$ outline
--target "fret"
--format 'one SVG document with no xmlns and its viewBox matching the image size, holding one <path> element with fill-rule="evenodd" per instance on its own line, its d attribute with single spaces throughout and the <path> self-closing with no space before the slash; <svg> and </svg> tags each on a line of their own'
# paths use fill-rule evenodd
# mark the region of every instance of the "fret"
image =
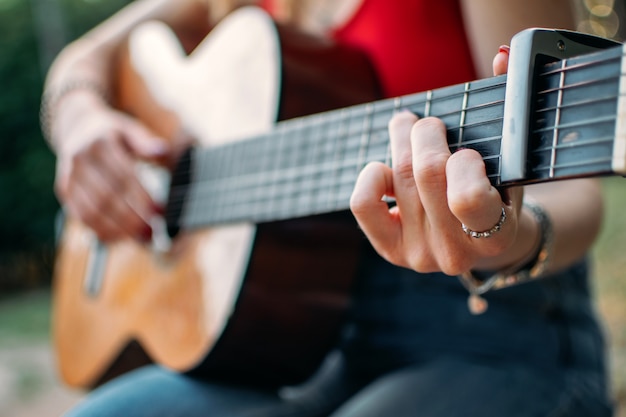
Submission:
<svg viewBox="0 0 626 417">
<path fill-rule="evenodd" d="M 468 92 L 470 88 L 470 84 L 465 82 L 461 109 L 460 114 L 458 139 L 457 143 L 459 148 L 463 146 L 463 136 L 467 110 L 468 104 Z"/>
<path fill-rule="evenodd" d="M 316 118 L 305 119 L 301 131 L 294 142 L 295 151 L 303 156 L 294 159 L 294 164 L 289 167 L 286 178 L 291 180 L 288 185 L 284 186 L 285 199 L 289 202 L 285 204 L 286 208 L 285 215 L 290 217 L 299 210 L 306 206 L 300 203 L 301 199 L 305 200 L 313 197 L 312 193 L 317 191 L 319 187 L 317 184 L 322 180 L 316 167 L 319 163 L 320 156 L 317 154 L 318 160 L 311 163 L 307 163 L 309 155 L 314 152 L 318 152 L 322 146 L 327 134 L 324 130 L 326 125 L 325 118 L 326 114 L 319 114 Z M 314 133 L 319 135 L 316 139 Z"/>
<path fill-rule="evenodd" d="M 613 148 L 613 157 L 611 165 L 614 171 L 622 173 L 626 172 L 626 90 L 626 62 L 625 55 L 626 48 L 622 48 L 622 63 L 620 66 L 620 73 L 621 73 L 618 90 L 619 99 L 617 109 L 617 116 L 615 140 Z"/>
<path fill-rule="evenodd" d="M 433 94 L 432 90 L 428 90 L 426 94 L 426 100 L 424 112 L 424 117 L 429 117 L 431 116 L 431 112 L 432 94 Z"/>
<path fill-rule="evenodd" d="M 338 194 L 342 196 L 346 194 L 346 188 L 351 193 L 354 184 L 350 184 L 358 173 L 355 172 L 358 161 L 357 161 L 362 141 L 362 130 L 365 125 L 364 120 L 366 112 L 365 106 L 355 106 L 346 109 L 347 114 L 345 126 L 346 135 L 343 141 L 343 154 L 342 163 L 338 177 Z"/>
<path fill-rule="evenodd" d="M 558 146 L 559 132 L 559 127 L 558 127 L 561 122 L 561 109 L 563 102 L 563 89 L 565 85 L 565 71 L 561 71 L 559 79 L 559 85 L 558 94 L 557 105 L 555 113 L 555 127 L 553 130 L 553 136 L 549 177 L 554 179 L 557 154 L 556 150 Z M 564 69 L 566 68 L 567 60 L 563 60 L 561 63 L 561 68 Z"/>
<path fill-rule="evenodd" d="M 432 100 L 432 91 L 427 91 L 429 92 L 407 95 L 400 97 L 402 105 L 402 109 L 408 110 L 417 115 L 421 117 L 425 117 L 430 115 L 430 104 Z"/>
<path fill-rule="evenodd" d="M 391 144 L 392 143 L 388 142 L 385 152 L 385 158 L 384 162 L 387 166 L 391 167 L 392 165 Z M 401 97 L 397 97 L 394 101 L 393 109 L 393 113 L 395 114 L 399 112 L 402 108 L 403 104 L 403 98 Z"/>
<path fill-rule="evenodd" d="M 368 150 L 371 133 L 371 122 L 373 110 L 373 105 L 368 103 L 365 107 L 365 115 L 363 119 L 363 124 L 360 143 L 358 152 L 358 156 L 356 162 L 355 171 L 357 175 L 358 175 L 365 165 L 367 161 L 366 158 Z"/>
<path fill-rule="evenodd" d="M 262 209 L 258 213 L 260 214 L 260 218 L 265 219 L 270 217 L 272 213 L 272 199 L 273 193 L 269 190 L 274 190 L 275 185 L 276 167 L 277 163 L 276 159 L 282 156 L 276 152 L 276 146 L 280 149 L 281 133 L 270 135 L 264 137 L 263 155 L 262 159 L 265 160 L 265 169 L 260 176 L 255 188 L 257 198 Z"/>
<path fill-rule="evenodd" d="M 373 109 L 373 115 L 370 128 L 371 132 L 370 137 L 370 142 L 366 156 L 366 161 L 367 163 L 375 161 L 381 162 L 385 162 L 389 143 L 388 124 L 395 111 L 396 99 L 390 99 L 382 101 L 376 102 Z"/>
<path fill-rule="evenodd" d="M 272 158 L 273 160 L 272 168 L 269 181 L 266 187 L 267 191 L 265 196 L 267 203 L 267 210 L 259 220 L 270 220 L 278 210 L 279 200 L 278 202 L 279 188 L 279 182 L 281 177 L 281 173 L 284 156 L 281 151 L 283 148 L 293 124 L 294 123 L 283 122 L 278 124 L 275 133 L 274 142 L 275 140 L 275 146 Z"/>
<path fill-rule="evenodd" d="M 318 206 L 320 210 L 330 210 L 333 206 L 333 197 L 336 180 L 334 176 L 336 168 L 337 149 L 340 140 L 339 133 L 339 128 L 343 114 L 339 111 L 337 112 L 328 112 L 326 124 L 327 126 L 322 157 L 324 161 L 319 163 L 321 168 L 320 173 L 320 202 Z"/>
<path fill-rule="evenodd" d="M 338 114 L 338 121 L 335 135 L 335 150 L 332 158 L 333 162 L 332 173 L 330 177 L 332 180 L 332 187 L 329 193 L 329 206 L 335 208 L 339 208 L 338 204 L 341 204 L 340 193 L 341 189 L 340 184 L 342 165 L 344 163 L 345 153 L 345 146 L 347 134 L 347 126 L 349 123 L 350 112 L 342 108 Z"/>
<path fill-rule="evenodd" d="M 440 118 L 446 126 L 456 128 L 448 130 L 449 144 L 456 144 L 458 140 L 458 127 L 460 123 L 461 114 L 460 110 L 462 105 L 465 87 L 464 83 L 432 91 L 432 95 L 430 115 Z"/>
</svg>

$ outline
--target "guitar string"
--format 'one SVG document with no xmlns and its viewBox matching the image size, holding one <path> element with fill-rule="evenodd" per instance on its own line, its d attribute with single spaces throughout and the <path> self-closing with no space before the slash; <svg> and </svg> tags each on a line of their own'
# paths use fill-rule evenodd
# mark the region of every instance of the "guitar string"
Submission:
<svg viewBox="0 0 626 417">
<path fill-rule="evenodd" d="M 461 126 L 453 126 L 448 129 L 449 131 L 458 130 L 472 125 L 466 124 Z M 460 111 L 439 114 L 438 117 L 444 117 L 448 115 L 460 114 Z M 440 100 L 445 100 L 455 95 L 462 95 L 462 93 L 457 93 L 459 94 L 455 94 L 438 98 Z M 580 83 L 575 85 L 566 85 L 565 88 L 569 88 L 581 86 L 585 84 Z M 475 110 L 475 109 L 486 106 L 484 105 L 467 108 L 467 111 Z M 547 90 L 544 92 L 539 93 L 541 94 L 546 94 L 552 92 L 551 90 Z M 538 111 L 549 111 L 553 108 L 546 108 L 545 109 L 541 109 Z M 592 82 L 602 82 L 607 80 L 609 78 L 602 80 L 596 80 Z M 422 101 L 415 103 L 420 106 L 425 103 Z M 494 103 L 488 103 L 485 105 L 491 105 Z M 572 105 L 579 105 L 577 102 Z M 553 126 L 554 129 L 559 126 Z M 583 104 L 589 104 L 587 103 L 580 103 Z M 604 98 L 598 100 L 604 100 Z M 609 97 L 608 99 L 613 97 Z"/>
<path fill-rule="evenodd" d="M 419 102 L 416 104 L 422 105 L 426 103 L 425 101 L 421 101 L 423 102 Z M 437 98 L 441 100 L 449 98 L 450 97 L 440 97 L 442 98 Z M 576 65 L 578 66 L 573 66 L 570 68 L 580 68 L 580 65 Z M 593 102 L 587 102 L 580 105 L 587 105 Z M 571 85 L 566 86 L 569 88 L 573 88 L 576 86 Z M 457 94 L 453 94 L 449 96 L 452 96 L 461 94 L 463 93 L 459 93 Z M 600 82 L 597 80 L 595 80 L 595 82 Z M 454 114 L 454 112 L 449 113 L 452 114 Z M 606 100 L 606 99 L 607 98 L 603 99 Z M 459 128 L 457 127 L 456 127 L 457 129 Z M 605 62 L 607 61 L 602 61 Z"/>
<path fill-rule="evenodd" d="M 502 138 L 499 136 L 495 136 L 493 137 L 470 140 L 463 142 L 464 146 L 471 146 L 474 144 L 486 141 L 496 140 Z M 555 128 L 576 127 L 576 124 L 571 124 L 569 125 L 555 125 L 554 127 L 544 128 L 543 130 L 551 131 Z M 305 166 L 297 168 L 300 170 L 304 170 L 304 172 L 299 174 L 292 174 L 295 175 L 306 176 L 307 172 L 306 171 L 309 166 Z M 479 123 L 471 124 L 466 124 L 465 127 L 477 126 L 489 122 L 483 122 Z M 582 104 L 586 105 L 591 105 L 595 103 L 595 101 L 588 101 Z M 353 160 L 348 160 L 346 166 L 350 166 L 354 164 Z M 532 133 L 538 133 L 543 129 L 538 129 Z M 577 124 L 580 125 L 584 124 L 589 122 L 585 120 L 585 122 Z M 328 170 L 321 169 L 320 172 L 325 172 Z M 581 146 L 589 144 L 583 142 Z M 319 166 L 325 166 L 329 164 L 322 164 Z M 247 175 L 259 175 L 253 173 Z M 316 170 L 312 170 L 312 172 L 319 172 Z M 376 131 L 372 131 L 373 134 L 378 132 Z M 344 135 L 343 139 L 348 139 Z M 451 147 L 457 146 L 459 145 L 451 145 Z M 242 183 L 247 182 L 242 179 Z M 601 100 L 605 100 L 608 98 L 604 98 Z M 540 147 L 539 151 L 543 150 Z M 567 145 L 570 147 L 573 145 Z M 240 179 L 234 179 L 238 181 Z"/>
<path fill-rule="evenodd" d="M 471 111 L 482 108 L 499 104 L 500 102 L 496 102 L 494 103 L 486 103 L 481 105 L 470 107 L 465 111 Z M 448 129 L 450 132 L 467 128 L 473 126 L 469 124 L 462 124 L 459 126 L 452 126 Z M 443 117 L 455 115 L 461 113 L 460 111 L 454 111 L 456 112 L 451 112 L 439 114 L 438 117 Z M 570 88 L 585 85 L 581 83 L 577 85 L 569 85 L 564 88 Z M 554 108 L 546 108 L 545 109 L 541 109 L 538 111 L 550 111 Z M 552 92 L 557 90 L 548 90 L 540 94 L 544 94 Z M 445 100 L 452 96 L 445 96 L 439 99 L 441 100 Z M 424 105 L 424 101 L 415 103 L 420 106 Z M 455 149 L 453 148 L 459 145 L 451 144 L 451 149 Z M 343 138 L 346 136 L 338 135 L 337 138 Z M 559 126 L 554 126 L 548 129 L 554 128 Z M 579 105 L 578 103 L 574 103 L 574 105 Z M 315 126 L 315 123 L 310 125 Z M 600 80 L 595 82 L 601 82 Z M 466 144 L 464 141 L 462 144 Z M 468 143 L 470 145 L 472 144 Z"/>
<path fill-rule="evenodd" d="M 276 188 L 274 184 L 269 183 L 264 187 L 262 193 L 259 187 L 254 181 L 247 184 L 240 178 L 234 182 L 239 184 L 235 188 L 232 183 L 223 183 L 222 191 L 229 189 L 234 192 L 225 194 L 230 196 L 239 195 L 248 195 L 247 190 L 254 189 L 257 191 L 254 198 L 231 202 L 213 198 L 207 198 L 207 200 L 216 201 L 220 204 L 226 206 L 234 204 L 247 204 L 250 202 L 258 203 L 258 196 L 262 195 L 266 196 L 269 195 L 273 198 L 280 198 L 272 188 Z M 292 181 L 299 178 L 304 178 L 305 181 L 300 180 L 299 185 L 305 184 L 309 173 L 303 172 L 301 168 L 295 167 L 290 171 L 282 170 L 281 176 L 287 184 L 291 183 L 293 187 L 298 185 L 298 182 Z M 341 190 L 347 183 L 349 191 L 354 184 L 355 176 L 351 176 L 339 182 L 335 181 L 330 183 L 331 188 L 334 187 Z M 373 152 L 373 157 L 370 159 L 383 160 L 386 154 L 386 146 L 383 151 L 377 153 Z M 295 197 L 292 188 L 285 187 L 280 189 L 284 195 Z M 217 192 L 221 190 L 218 188 L 212 188 L 209 197 L 215 197 Z M 328 185 L 318 184 L 317 191 L 328 188 Z M 348 161 L 347 166 L 356 164 L 354 159 Z M 311 192 L 315 192 L 316 188 L 307 187 L 303 187 Z M 596 163 L 599 161 L 590 161 L 590 163 Z M 587 143 L 581 143 L 584 147 Z M 560 166 L 557 168 L 562 168 L 566 166 Z"/>
</svg>

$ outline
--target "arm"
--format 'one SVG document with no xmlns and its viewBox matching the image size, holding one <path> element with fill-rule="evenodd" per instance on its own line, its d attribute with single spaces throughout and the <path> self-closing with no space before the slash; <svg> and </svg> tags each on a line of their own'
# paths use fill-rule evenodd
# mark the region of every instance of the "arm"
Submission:
<svg viewBox="0 0 626 417">
<path fill-rule="evenodd" d="M 512 37 L 522 30 L 533 27 L 557 28 L 570 30 L 574 28 L 574 17 L 570 0 L 509 0 L 505 1 L 497 0 L 460 0 L 467 36 L 479 77 L 483 79 L 492 75 L 492 61 L 493 55 L 500 45 L 509 44 Z"/>
<path fill-rule="evenodd" d="M 552 221 L 554 233 L 553 250 L 548 272 L 553 272 L 570 265 L 586 253 L 598 233 L 602 217 L 602 205 L 598 181 L 592 180 L 579 180 L 512 189 L 502 195 L 489 184 L 481 157 L 473 150 L 463 150 L 451 155 L 445 141 L 445 129 L 440 120 L 430 118 L 419 120 L 411 114 L 405 113 L 395 116 L 390 125 L 393 167 L 389 169 L 381 164 L 369 164 L 360 175 L 350 204 L 357 220 L 377 251 L 390 262 L 422 272 L 441 271 L 450 275 L 457 275 L 471 269 L 500 270 L 523 264 L 537 253 L 541 240 L 539 224 L 530 211 L 522 207 L 524 190 L 542 206 Z M 469 39 L 479 62 L 481 54 L 490 54 L 520 29 L 529 26 L 572 26 L 568 17 L 552 23 L 547 16 L 554 16 L 557 7 L 561 16 L 570 16 L 566 1 L 533 0 L 526 2 L 501 2 L 497 0 L 468 0 L 464 3 Z M 497 223 L 503 207 L 508 217 L 502 228 L 487 239 L 476 239 L 464 234 L 461 229 L 462 222 L 473 230 L 488 230 Z M 507 53 L 501 51 L 492 63 L 496 74 L 506 72 Z M 395 196 L 398 205 L 390 211 L 381 200 L 382 195 Z"/>
<path fill-rule="evenodd" d="M 203 2 L 195 0 L 144 0 L 133 3 L 64 49 L 53 63 L 46 81 L 45 94 L 49 99 L 47 104 L 48 138 L 57 156 L 57 171 L 55 185 L 57 195 L 71 215 L 87 224 L 105 241 L 125 237 L 148 239 L 151 233 L 147 221 L 158 209 L 135 177 L 133 166 L 136 159 L 164 160 L 171 156 L 172 148 L 165 140 L 155 137 L 137 121 L 113 109 L 109 104 L 114 83 L 113 74 L 116 56 L 130 31 L 141 22 L 153 19 L 163 20 L 182 36 L 186 31 L 208 31 L 208 14 Z"/>
</svg>

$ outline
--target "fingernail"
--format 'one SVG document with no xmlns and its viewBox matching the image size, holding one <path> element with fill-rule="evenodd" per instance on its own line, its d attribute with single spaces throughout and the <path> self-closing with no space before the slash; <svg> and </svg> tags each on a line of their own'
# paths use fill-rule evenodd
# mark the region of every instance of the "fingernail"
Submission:
<svg viewBox="0 0 626 417">
<path fill-rule="evenodd" d="M 155 155 L 162 156 L 166 156 L 169 154 L 170 150 L 169 146 L 165 144 L 158 144 L 153 148 L 153 152 Z"/>
<path fill-rule="evenodd" d="M 139 238 L 142 242 L 146 243 L 151 241 L 152 237 L 152 228 L 148 225 L 146 225 L 140 234 Z"/>
<path fill-rule="evenodd" d="M 499 48 L 499 52 L 504 53 L 506 53 L 508 56 L 510 53 L 510 47 L 507 45 L 501 45 Z"/>
<path fill-rule="evenodd" d="M 153 204 L 153 210 L 155 214 L 161 215 L 165 214 L 166 209 L 164 205 L 156 204 L 157 203 Z"/>
</svg>

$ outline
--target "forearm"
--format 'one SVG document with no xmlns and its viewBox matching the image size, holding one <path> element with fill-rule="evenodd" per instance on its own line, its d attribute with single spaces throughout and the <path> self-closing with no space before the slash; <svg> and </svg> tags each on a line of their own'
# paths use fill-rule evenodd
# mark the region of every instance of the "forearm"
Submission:
<svg viewBox="0 0 626 417">
<path fill-rule="evenodd" d="M 527 187 L 526 194 L 532 198 L 546 210 L 552 223 L 554 238 L 549 270 L 553 272 L 565 268 L 578 260 L 586 254 L 597 237 L 601 229 L 603 217 L 603 200 L 600 181 L 593 179 L 582 179 Z"/>
<path fill-rule="evenodd" d="M 574 16 L 570 0 L 461 0 L 466 32 L 470 48 L 478 74 L 482 79 L 491 76 L 491 65 L 493 54 L 497 52 L 499 45 L 509 44 L 512 37 L 521 30 L 533 27 L 540 27 L 570 29 L 574 29 Z"/>
<path fill-rule="evenodd" d="M 62 130 L 67 121 L 80 117 L 82 111 L 87 111 L 100 104 L 108 104 L 113 95 L 115 78 L 114 73 L 118 55 L 125 41 L 132 29 L 142 22 L 155 19 L 164 21 L 180 35 L 195 32 L 208 31 L 208 13 L 204 2 L 196 0 L 142 0 L 131 4 L 65 48 L 58 56 L 51 67 L 46 80 L 44 97 L 47 102 L 43 103 L 46 112 L 49 135 L 54 148 L 58 147 L 56 130 Z M 59 111 L 62 106 L 68 106 L 63 111 Z"/>
<path fill-rule="evenodd" d="M 530 186 L 526 187 L 524 198 L 541 207 L 547 215 L 551 224 L 551 239 L 549 243 L 550 255 L 545 273 L 557 272 L 571 265 L 583 257 L 589 250 L 600 231 L 603 215 L 603 202 L 599 181 L 592 179 L 582 179 Z M 540 250 L 543 242 L 542 229 L 529 207 L 522 207 L 519 213 L 516 238 L 510 247 L 497 256 L 480 260 L 475 266 L 474 270 L 514 270 L 533 261 Z"/>
</svg>

